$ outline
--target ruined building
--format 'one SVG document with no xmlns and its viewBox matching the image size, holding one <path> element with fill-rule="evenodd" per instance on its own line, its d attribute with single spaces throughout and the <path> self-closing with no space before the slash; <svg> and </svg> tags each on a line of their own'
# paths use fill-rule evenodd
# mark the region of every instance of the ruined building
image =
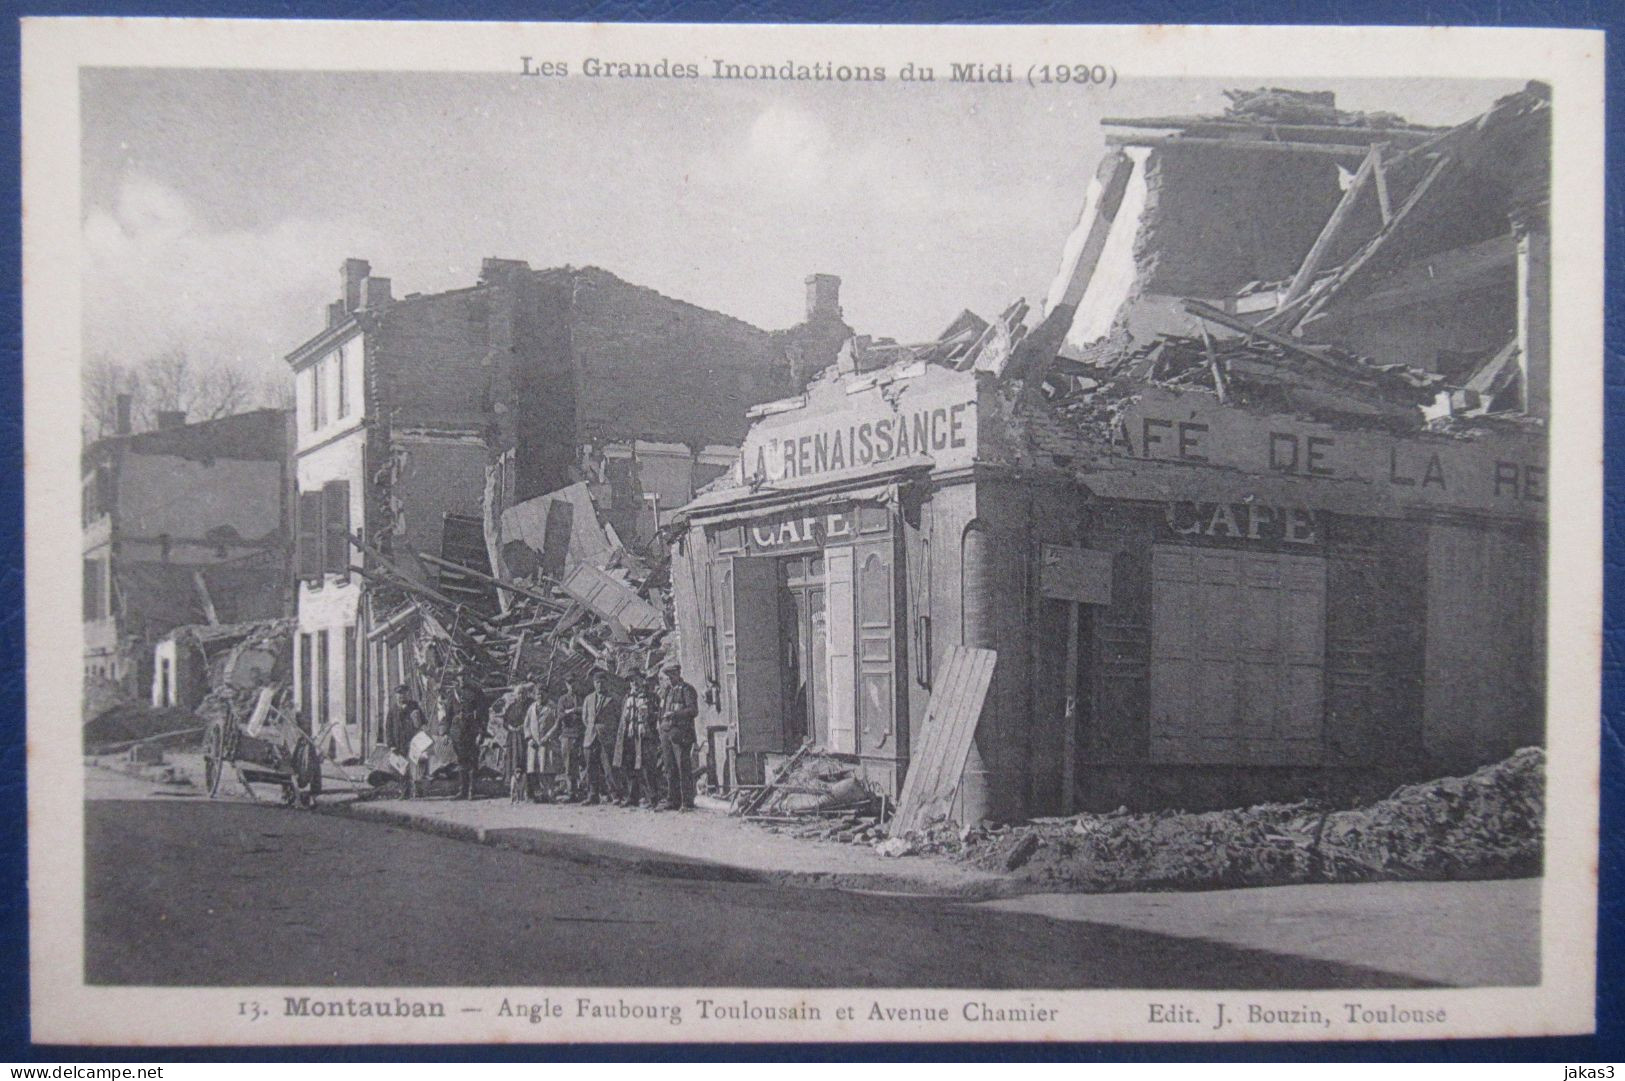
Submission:
<svg viewBox="0 0 1625 1081">
<path fill-rule="evenodd" d="M 488 258 L 471 288 L 398 298 L 364 260 L 350 259 L 342 267 L 342 294 L 328 309 L 326 327 L 288 356 L 295 388 L 298 508 L 296 694 L 305 723 L 318 732 L 333 724 L 336 743 L 359 755 L 378 737 L 390 690 L 410 669 L 411 609 L 371 572 L 379 558 L 431 589 L 482 603 L 468 579 L 423 556 L 484 572 L 493 567 L 485 538 L 506 508 L 575 483 L 587 484 L 599 511 L 629 550 L 650 546 L 662 521 L 732 462 L 751 404 L 780 396 L 795 387 L 792 355 L 814 355 L 840 313 L 830 282 L 827 301 L 797 329 L 776 336 L 734 318 L 670 298 L 595 268 L 533 269 L 521 261 Z"/>
<path fill-rule="evenodd" d="M 960 822 L 1113 807 L 1207 807 L 1381 789 L 1400 778 L 1466 770 L 1544 738 L 1549 96 L 1535 84 L 1460 127 L 1424 130 L 1387 114 L 1346 114 L 1328 96 L 1277 90 L 1236 92 L 1225 115 L 1118 120 L 1042 308 L 1019 302 L 993 321 L 964 312 L 933 343 L 875 346 L 856 339 L 804 393 L 756 408 L 737 469 L 685 507 L 672 572 L 685 667 L 707 686 L 700 727 L 720 783 L 758 783 L 804 741 L 850 760 L 873 787 L 896 796 L 926 740 L 932 699 L 964 693 L 940 682 L 952 646 L 980 647 L 998 654 L 966 758 L 933 782 Z"/>
<path fill-rule="evenodd" d="M 89 444 L 82 453 L 83 605 L 86 689 L 143 699 L 156 692 L 170 699 L 174 673 L 154 667 L 153 645 L 167 633 L 182 625 L 218 626 L 285 615 L 291 599 L 286 588 L 291 516 L 287 504 L 288 413 L 267 409 L 187 425 L 183 413 L 160 413 L 158 430 L 131 433 L 128 398 L 120 402 L 118 433 Z"/>
</svg>

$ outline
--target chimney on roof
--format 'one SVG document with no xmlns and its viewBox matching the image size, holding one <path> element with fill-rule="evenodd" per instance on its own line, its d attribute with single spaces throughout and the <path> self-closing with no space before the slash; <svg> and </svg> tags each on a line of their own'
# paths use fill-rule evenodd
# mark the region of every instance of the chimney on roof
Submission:
<svg viewBox="0 0 1625 1081">
<path fill-rule="evenodd" d="M 343 286 L 342 297 L 345 312 L 352 312 L 361 307 L 363 283 L 370 274 L 370 263 L 365 259 L 349 258 L 344 261 L 341 269 Z"/>
<path fill-rule="evenodd" d="M 827 274 L 813 274 L 805 279 L 807 290 L 806 313 L 806 321 L 810 323 L 825 320 L 839 320 L 843 315 L 838 301 L 841 280 L 838 276 Z"/>
<path fill-rule="evenodd" d="M 161 431 L 171 430 L 185 426 L 186 422 L 186 412 L 182 410 L 161 410 L 156 413 L 157 428 Z"/>
<path fill-rule="evenodd" d="M 389 278 L 367 276 L 362 284 L 361 308 L 375 311 L 386 307 L 392 302 L 391 282 Z"/>
<path fill-rule="evenodd" d="M 128 393 L 119 393 L 116 398 L 115 435 L 130 435 L 132 430 L 132 420 L 133 396 Z"/>
</svg>

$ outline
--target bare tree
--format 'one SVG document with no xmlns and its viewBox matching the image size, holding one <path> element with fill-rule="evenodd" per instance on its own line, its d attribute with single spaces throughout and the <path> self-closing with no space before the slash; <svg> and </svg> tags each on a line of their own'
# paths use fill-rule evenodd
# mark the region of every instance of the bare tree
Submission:
<svg viewBox="0 0 1625 1081">
<path fill-rule="evenodd" d="M 240 363 L 197 364 L 183 348 L 173 347 L 132 365 L 102 355 L 85 361 L 82 377 L 83 400 L 82 435 L 88 441 L 115 434 L 119 395 L 130 395 L 132 406 L 132 423 L 137 430 L 155 429 L 159 412 L 179 411 L 192 421 L 217 419 L 252 408 L 292 408 L 292 383 L 287 375 L 261 376 Z"/>
<path fill-rule="evenodd" d="M 294 389 L 291 375 L 285 371 L 262 377 L 258 390 L 258 404 L 264 408 L 276 408 L 290 412 L 294 407 Z"/>
<path fill-rule="evenodd" d="M 205 366 L 195 363 L 187 352 L 179 347 L 172 347 L 143 361 L 139 369 L 142 385 L 145 391 L 143 403 L 147 427 L 155 426 L 158 413 L 168 411 L 184 412 L 191 421 L 216 419 L 244 410 L 255 398 L 253 380 L 239 364 L 223 363 Z"/>
<path fill-rule="evenodd" d="M 129 366 L 104 355 L 98 355 L 86 360 L 82 373 L 82 431 L 85 438 L 91 440 L 114 434 L 117 428 L 118 399 L 122 395 L 130 395 L 133 407 L 139 406 L 143 397 L 143 390 L 139 374 Z"/>
</svg>

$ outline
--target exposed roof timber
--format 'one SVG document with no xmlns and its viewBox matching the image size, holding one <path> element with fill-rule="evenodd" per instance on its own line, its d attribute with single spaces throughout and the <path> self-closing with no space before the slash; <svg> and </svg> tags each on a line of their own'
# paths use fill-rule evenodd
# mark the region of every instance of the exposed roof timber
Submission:
<svg viewBox="0 0 1625 1081">
<path fill-rule="evenodd" d="M 1356 274 L 1399 228 L 1452 161 L 1448 154 L 1442 154 L 1410 193 L 1395 215 L 1361 251 L 1342 268 L 1331 282 L 1310 305 L 1302 320 L 1295 321 L 1293 325 L 1316 316 L 1347 281 Z"/>
<path fill-rule="evenodd" d="M 1503 279 L 1516 279 L 1516 239 L 1509 233 L 1474 244 L 1432 255 L 1405 266 L 1381 280 L 1381 289 L 1341 307 L 1325 318 L 1373 314 L 1380 311 L 1407 307 L 1485 287 Z"/>
<path fill-rule="evenodd" d="M 1237 118 L 1159 117 L 1155 118 L 1106 118 L 1099 122 L 1104 126 L 1154 129 L 1230 131 L 1252 131 L 1289 136 L 1329 135 L 1360 138 L 1369 136 L 1372 141 L 1385 141 L 1404 144 L 1421 143 L 1433 138 L 1441 129 L 1412 127 L 1380 128 L 1351 125 L 1323 125 L 1276 123 L 1263 120 L 1246 120 Z"/>
<path fill-rule="evenodd" d="M 1393 213 L 1387 183 L 1386 168 L 1382 160 L 1382 153 L 1377 153 L 1373 162 L 1373 177 L 1382 221 L 1385 226 L 1392 220 Z"/>
<path fill-rule="evenodd" d="M 1337 235 L 1357 204 L 1367 182 L 1379 166 L 1383 148 L 1381 143 L 1370 149 L 1291 281 L 1281 300 L 1282 306 L 1290 304 L 1306 292 Z"/>
<path fill-rule="evenodd" d="M 1192 137 L 1183 135 L 1167 136 L 1139 136 L 1111 133 L 1106 136 L 1107 145 L 1158 148 L 1172 146 L 1206 147 L 1251 152 L 1259 151 L 1318 155 L 1347 159 L 1364 157 L 1371 148 L 1366 144 L 1351 145 L 1347 144 L 1288 142 L 1263 139 L 1247 139 Z"/>
</svg>

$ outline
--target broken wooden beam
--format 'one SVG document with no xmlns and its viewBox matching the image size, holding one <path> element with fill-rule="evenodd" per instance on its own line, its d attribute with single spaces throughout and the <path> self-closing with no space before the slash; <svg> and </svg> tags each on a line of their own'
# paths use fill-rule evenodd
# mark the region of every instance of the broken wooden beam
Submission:
<svg viewBox="0 0 1625 1081">
<path fill-rule="evenodd" d="M 557 600 L 513 583 L 424 552 L 417 552 L 418 557 L 436 566 L 469 576 L 496 586 L 516 595 L 528 598 L 560 612 L 564 611 L 568 606 Z"/>
<path fill-rule="evenodd" d="M 1258 139 L 1236 139 L 1215 137 L 1163 136 L 1130 136 L 1111 133 L 1106 136 L 1106 144 L 1114 146 L 1130 146 L 1156 148 L 1180 147 L 1213 148 L 1247 152 L 1255 151 L 1324 156 L 1347 159 L 1364 157 L 1370 151 L 1367 144 L 1343 144 L 1292 142 Z"/>
<path fill-rule="evenodd" d="M 1349 137 L 1369 136 L 1386 141 L 1422 144 L 1443 133 L 1439 129 L 1371 128 L 1327 124 L 1277 123 L 1262 119 L 1256 120 L 1224 118 L 1200 119 L 1172 117 L 1139 119 L 1118 117 L 1108 117 L 1098 122 L 1104 127 L 1179 130 L 1196 132 L 1224 132 L 1251 129 L 1279 136 L 1331 135 Z"/>
<path fill-rule="evenodd" d="M 1382 148 L 1374 146 L 1369 151 L 1293 277 L 1278 306 L 1283 307 L 1290 304 L 1305 293 L 1334 241 L 1356 206 L 1367 182 L 1378 165 Z"/>
<path fill-rule="evenodd" d="M 1303 316 L 1291 325 L 1300 325 L 1315 317 L 1347 281 L 1353 277 L 1380 249 L 1421 201 L 1452 160 L 1448 155 L 1441 155 L 1408 195 L 1400 208 L 1386 225 L 1361 251 L 1342 267 L 1328 287 L 1322 290 Z"/>
</svg>

